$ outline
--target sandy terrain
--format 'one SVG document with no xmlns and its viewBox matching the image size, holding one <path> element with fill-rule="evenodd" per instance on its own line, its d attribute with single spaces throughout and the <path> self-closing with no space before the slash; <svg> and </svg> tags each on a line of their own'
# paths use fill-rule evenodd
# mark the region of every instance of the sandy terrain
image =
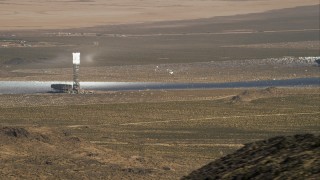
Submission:
<svg viewBox="0 0 320 180">
<path fill-rule="evenodd" d="M 71 51 L 81 51 L 81 81 L 168 81 L 201 82 L 240 81 L 246 80 L 273 79 L 318 76 L 320 71 L 315 62 L 307 64 L 292 62 L 302 57 L 319 57 L 319 30 L 319 9 L 317 5 L 287 9 L 275 10 L 257 14 L 193 20 L 110 26 L 102 26 L 98 27 L 63 30 L 48 30 L 17 32 L 0 32 L 0 80 L 69 80 L 71 76 Z"/>
<path fill-rule="evenodd" d="M 66 0 L 55 1 L 41 0 L 25 0 L 21 1 L 9 0 L 2 0 L 0 3 L 0 19 L 1 25 L 0 30 L 43 29 L 73 28 L 76 27 L 87 27 L 110 24 L 136 23 L 141 22 L 178 20 L 208 18 L 218 16 L 226 16 L 240 14 L 254 13 L 277 9 L 290 8 L 300 6 L 314 5 L 319 4 L 319 0 L 269 0 L 249 1 L 231 0 L 227 1 L 217 0 L 206 1 L 194 0 L 164 0 L 160 1 L 150 0 L 142 0 L 138 1 L 132 0 L 125 0 L 119 1 L 113 0 L 109 1 L 101 0 L 89 0 L 83 1 L 78 0 L 74 1 Z"/>
<path fill-rule="evenodd" d="M 319 9 L 317 5 L 275 10 L 260 13 L 192 20 L 159 22 L 125 25 L 127 24 L 63 30 L 46 30 L 11 32 L 0 32 L 0 80 L 8 81 L 12 80 L 65 81 L 71 80 L 72 76 L 71 52 L 81 51 L 81 60 L 80 77 L 81 81 L 137 81 L 168 82 L 224 82 L 281 79 L 311 77 L 319 76 L 319 35 Z M 208 3 L 212 1 L 200 1 Z"/>
</svg>

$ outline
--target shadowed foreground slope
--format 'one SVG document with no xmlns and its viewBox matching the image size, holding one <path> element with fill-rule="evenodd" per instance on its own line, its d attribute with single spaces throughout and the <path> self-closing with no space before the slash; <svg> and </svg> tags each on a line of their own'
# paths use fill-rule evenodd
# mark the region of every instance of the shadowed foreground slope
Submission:
<svg viewBox="0 0 320 180">
<path fill-rule="evenodd" d="M 30 127 L 26 128 L 20 127 L 0 127 L 0 179 L 87 179 L 118 179 L 122 177 L 129 179 L 133 178 L 138 179 L 152 170 L 136 167 L 137 163 L 133 162 L 128 159 L 121 156 L 116 152 L 109 149 L 99 147 L 73 135 L 68 131 L 53 129 L 42 127 Z"/>
<path fill-rule="evenodd" d="M 320 136 L 315 136 L 311 134 L 302 134 L 304 135 L 286 136 L 279 136 L 267 140 L 246 144 L 245 146 L 234 153 L 210 163 L 193 172 L 187 176 L 181 179 L 286 179 L 301 178 L 316 179 L 320 174 Z"/>
</svg>

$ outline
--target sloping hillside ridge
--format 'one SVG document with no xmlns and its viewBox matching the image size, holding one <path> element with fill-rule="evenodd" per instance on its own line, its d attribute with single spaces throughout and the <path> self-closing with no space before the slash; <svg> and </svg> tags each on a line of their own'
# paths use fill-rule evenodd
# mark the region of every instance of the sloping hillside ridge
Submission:
<svg viewBox="0 0 320 180">
<path fill-rule="evenodd" d="M 192 179 L 292 179 L 296 178 L 303 179 L 317 179 L 320 175 L 320 135 L 304 134 L 298 134 L 300 135 L 288 136 L 279 136 L 267 140 L 259 141 L 247 144 L 242 148 L 238 150 L 234 153 L 221 158 L 206 165 L 197 170 L 193 171 L 189 175 L 182 178 L 183 180 Z"/>
</svg>

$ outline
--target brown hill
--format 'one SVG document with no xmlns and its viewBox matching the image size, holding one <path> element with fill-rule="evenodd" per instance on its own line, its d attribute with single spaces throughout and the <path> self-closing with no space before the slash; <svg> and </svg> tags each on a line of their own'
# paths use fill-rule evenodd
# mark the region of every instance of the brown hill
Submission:
<svg viewBox="0 0 320 180">
<path fill-rule="evenodd" d="M 292 179 L 296 178 L 301 179 L 317 179 L 320 175 L 320 136 L 315 136 L 311 134 L 302 134 L 304 135 L 286 136 L 288 137 L 283 136 L 275 137 L 267 140 L 246 144 L 245 146 L 234 153 L 221 158 L 204 166 L 197 170 L 182 178 L 183 180 L 192 179 Z"/>
<path fill-rule="evenodd" d="M 100 147 L 75 136 L 64 130 L 52 128 L 40 127 L 0 127 L 0 179 L 111 179 L 113 178 L 117 179 L 124 177 L 128 179 L 133 178 L 144 177 L 143 175 L 151 172 L 153 169 L 147 169 L 143 167 L 137 162 L 119 155 L 119 153 L 109 149 Z"/>
</svg>

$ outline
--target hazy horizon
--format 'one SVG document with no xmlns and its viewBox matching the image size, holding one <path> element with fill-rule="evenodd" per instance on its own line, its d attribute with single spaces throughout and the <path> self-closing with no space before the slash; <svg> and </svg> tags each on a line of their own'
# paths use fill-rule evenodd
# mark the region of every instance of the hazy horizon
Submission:
<svg viewBox="0 0 320 180">
<path fill-rule="evenodd" d="M 243 1 L 238 1 L 230 0 L 226 1 L 218 0 L 206 1 L 184 0 L 172 0 L 160 1 L 146 0 L 136 1 L 132 0 L 114 1 L 116 0 L 108 1 L 99 0 L 73 1 L 68 0 L 54 1 L 43 0 L 37 1 L 29 1 L 2 0 L 0 3 L 0 19 L 1 25 L 0 30 L 46 29 L 63 29 L 85 27 L 91 27 L 101 25 L 136 23 L 181 20 L 208 18 L 219 16 L 228 16 L 241 14 L 256 13 L 279 9 L 290 8 L 301 6 L 316 5 L 320 2 L 316 0 L 283 0 L 279 1 L 275 0 Z"/>
</svg>

